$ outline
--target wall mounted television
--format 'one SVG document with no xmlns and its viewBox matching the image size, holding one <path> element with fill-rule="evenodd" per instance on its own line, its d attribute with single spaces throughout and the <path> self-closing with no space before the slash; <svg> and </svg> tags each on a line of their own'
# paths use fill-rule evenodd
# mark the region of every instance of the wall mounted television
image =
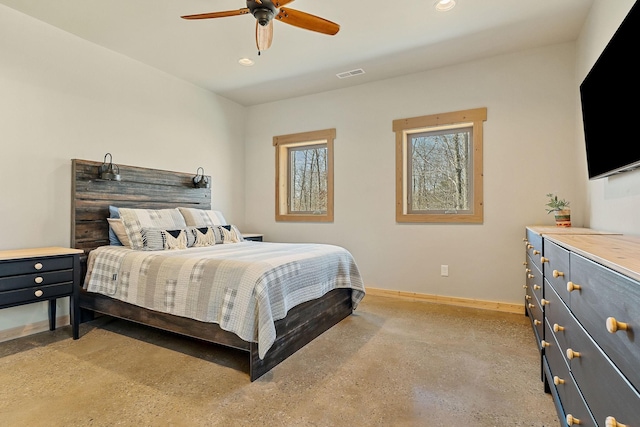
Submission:
<svg viewBox="0 0 640 427">
<path fill-rule="evenodd" d="M 640 72 L 635 64 L 638 54 L 638 45 L 640 41 L 640 7 L 637 1 L 631 9 L 581 84 L 580 92 L 588 171 L 589 180 L 594 180 L 640 167 L 640 143 L 634 123 L 640 122 Z"/>
</svg>

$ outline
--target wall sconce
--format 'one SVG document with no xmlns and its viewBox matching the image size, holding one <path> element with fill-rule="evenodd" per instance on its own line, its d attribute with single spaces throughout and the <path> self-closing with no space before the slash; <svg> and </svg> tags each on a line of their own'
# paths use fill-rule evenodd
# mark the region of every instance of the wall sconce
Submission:
<svg viewBox="0 0 640 427">
<path fill-rule="evenodd" d="M 119 173 L 119 166 L 112 164 L 112 155 L 109 153 L 107 153 L 104 158 L 103 164 L 99 167 L 99 179 L 106 180 L 116 181 L 120 181 L 121 177 Z M 109 156 L 109 162 L 107 165 L 107 156 Z"/>
<path fill-rule="evenodd" d="M 197 173 L 196 175 L 193 179 L 193 183 L 195 188 L 210 188 L 210 183 L 208 177 L 204 175 L 204 170 L 201 166 L 197 169 Z"/>
</svg>

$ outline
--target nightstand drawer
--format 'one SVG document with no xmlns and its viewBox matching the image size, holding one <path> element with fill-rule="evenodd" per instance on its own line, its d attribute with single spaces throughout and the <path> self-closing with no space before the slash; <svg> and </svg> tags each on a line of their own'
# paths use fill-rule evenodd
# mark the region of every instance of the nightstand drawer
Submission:
<svg viewBox="0 0 640 427">
<path fill-rule="evenodd" d="M 68 269 L 72 269 L 74 260 L 72 256 L 66 257 L 44 258 L 37 258 L 26 260 L 19 260 L 0 263 L 0 277 L 3 277 L 17 275 L 23 275 L 26 273 L 34 273 Z"/>
<path fill-rule="evenodd" d="M 0 291 L 6 291 L 37 286 L 43 286 L 65 282 L 69 282 L 73 280 L 73 270 L 69 269 L 70 270 L 55 271 L 49 272 L 7 277 L 0 277 Z"/>
<path fill-rule="evenodd" d="M 29 288 L 25 288 L 17 290 L 4 292 L 0 294 L 0 307 L 7 307 L 9 306 L 48 300 L 48 299 L 71 295 L 73 291 L 73 282 L 43 286 L 34 286 Z"/>
</svg>

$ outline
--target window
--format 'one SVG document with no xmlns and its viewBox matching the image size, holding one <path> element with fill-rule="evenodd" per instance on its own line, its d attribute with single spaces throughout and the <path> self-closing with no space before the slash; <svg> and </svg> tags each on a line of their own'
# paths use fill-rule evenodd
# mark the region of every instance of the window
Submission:
<svg viewBox="0 0 640 427">
<path fill-rule="evenodd" d="M 396 134 L 396 222 L 483 223 L 482 176 L 482 127 L 486 117 L 486 108 L 469 110 L 397 120 L 393 121 L 393 129 Z"/>
<path fill-rule="evenodd" d="M 273 144 L 276 148 L 276 221 L 333 222 L 333 142 L 335 138 L 335 129 L 328 129 L 273 137 Z"/>
</svg>

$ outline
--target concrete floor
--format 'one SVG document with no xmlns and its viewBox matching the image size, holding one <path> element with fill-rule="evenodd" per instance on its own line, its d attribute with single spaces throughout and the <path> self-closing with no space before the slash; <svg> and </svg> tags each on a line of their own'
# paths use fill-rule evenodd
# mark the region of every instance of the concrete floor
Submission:
<svg viewBox="0 0 640 427">
<path fill-rule="evenodd" d="M 73 342 L 69 326 L 0 344 L 0 426 L 359 426 L 559 426 L 551 395 L 543 393 L 537 349 L 528 319 L 522 315 L 366 296 L 356 312 L 256 381 L 250 383 L 243 353 L 152 330 L 146 327 L 104 317 L 81 326 L 81 338 Z"/>
</svg>

